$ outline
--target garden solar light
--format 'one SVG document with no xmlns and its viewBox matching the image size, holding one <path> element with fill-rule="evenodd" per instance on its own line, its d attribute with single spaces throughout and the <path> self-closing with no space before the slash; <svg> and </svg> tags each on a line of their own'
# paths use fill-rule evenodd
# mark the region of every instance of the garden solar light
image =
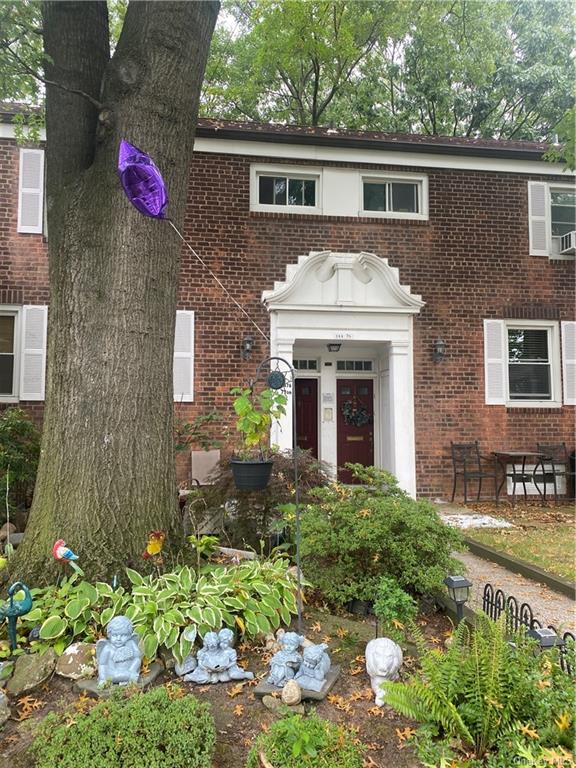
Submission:
<svg viewBox="0 0 576 768">
<path fill-rule="evenodd" d="M 549 628 L 535 628 L 528 630 L 528 636 L 538 641 L 541 649 L 544 649 L 554 647 L 561 647 L 565 644 L 563 639 L 553 630 Z"/>
<path fill-rule="evenodd" d="M 457 622 L 459 623 L 463 617 L 463 607 L 469 598 L 470 587 L 472 586 L 472 582 L 461 576 L 449 576 L 444 579 L 444 583 L 447 587 L 451 599 L 455 602 L 456 606 Z"/>
</svg>

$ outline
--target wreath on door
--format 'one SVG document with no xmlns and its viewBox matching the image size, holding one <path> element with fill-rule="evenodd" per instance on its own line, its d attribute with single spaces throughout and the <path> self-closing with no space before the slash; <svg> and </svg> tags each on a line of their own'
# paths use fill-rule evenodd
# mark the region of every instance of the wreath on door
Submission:
<svg viewBox="0 0 576 768">
<path fill-rule="evenodd" d="M 362 427 L 370 423 L 371 419 L 371 416 L 366 406 L 355 397 L 353 399 L 344 401 L 341 408 L 341 412 L 343 416 L 346 425 L 350 425 L 358 427 Z"/>
</svg>

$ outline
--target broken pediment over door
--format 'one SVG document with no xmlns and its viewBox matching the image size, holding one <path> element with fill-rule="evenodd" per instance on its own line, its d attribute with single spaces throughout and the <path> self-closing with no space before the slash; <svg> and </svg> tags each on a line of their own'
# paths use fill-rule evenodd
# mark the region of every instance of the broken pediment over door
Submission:
<svg viewBox="0 0 576 768">
<path fill-rule="evenodd" d="M 410 287 L 400 284 L 398 269 L 390 266 L 388 260 L 369 253 L 342 253 L 322 251 L 299 257 L 298 263 L 288 265 L 286 269 L 286 281 L 276 282 L 273 290 L 263 292 L 262 300 L 269 309 L 292 308 L 334 310 L 362 308 L 375 311 L 413 314 L 418 313 L 424 304 L 420 296 L 411 294 Z"/>
</svg>

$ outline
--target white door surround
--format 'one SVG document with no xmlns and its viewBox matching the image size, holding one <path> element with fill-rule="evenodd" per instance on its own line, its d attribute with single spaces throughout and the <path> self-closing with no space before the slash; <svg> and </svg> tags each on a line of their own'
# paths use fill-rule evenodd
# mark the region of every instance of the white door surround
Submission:
<svg viewBox="0 0 576 768">
<path fill-rule="evenodd" d="M 337 359 L 374 359 L 375 393 L 375 464 L 395 474 L 403 488 L 414 497 L 416 492 L 413 379 L 413 315 L 418 313 L 424 304 L 420 296 L 411 294 L 409 286 L 400 285 L 398 270 L 390 266 L 387 260 L 368 253 L 342 253 L 323 251 L 300 256 L 297 264 L 287 265 L 285 282 L 276 282 L 273 290 L 263 292 L 262 299 L 270 313 L 271 335 L 271 355 L 280 356 L 293 363 L 295 346 L 299 357 L 306 349 L 305 357 L 318 357 L 320 378 L 319 406 L 320 412 L 319 450 L 321 459 L 336 467 L 336 395 Z M 272 442 L 285 449 L 292 448 L 292 402 L 290 397 L 285 418 L 273 431 Z M 336 342 L 342 345 L 339 353 L 327 353 L 327 344 Z M 350 372 L 341 371 L 341 377 L 349 376 Z"/>
</svg>

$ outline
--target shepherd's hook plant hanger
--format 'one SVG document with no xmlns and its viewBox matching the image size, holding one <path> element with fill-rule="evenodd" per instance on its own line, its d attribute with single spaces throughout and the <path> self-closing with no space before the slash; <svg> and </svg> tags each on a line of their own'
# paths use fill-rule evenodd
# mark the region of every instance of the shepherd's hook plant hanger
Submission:
<svg viewBox="0 0 576 768">
<path fill-rule="evenodd" d="M 294 388 L 295 370 L 289 361 L 284 358 L 276 356 L 272 356 L 265 359 L 259 364 L 254 381 L 250 383 L 251 390 L 257 381 L 264 381 L 269 388 L 275 390 L 281 390 L 287 395 L 294 395 Z M 292 424 L 292 449 L 294 473 L 295 497 L 296 551 L 297 589 L 297 601 L 298 633 L 302 635 L 302 593 L 301 554 L 300 499 L 297 438 L 295 413 L 293 413 Z"/>
</svg>

